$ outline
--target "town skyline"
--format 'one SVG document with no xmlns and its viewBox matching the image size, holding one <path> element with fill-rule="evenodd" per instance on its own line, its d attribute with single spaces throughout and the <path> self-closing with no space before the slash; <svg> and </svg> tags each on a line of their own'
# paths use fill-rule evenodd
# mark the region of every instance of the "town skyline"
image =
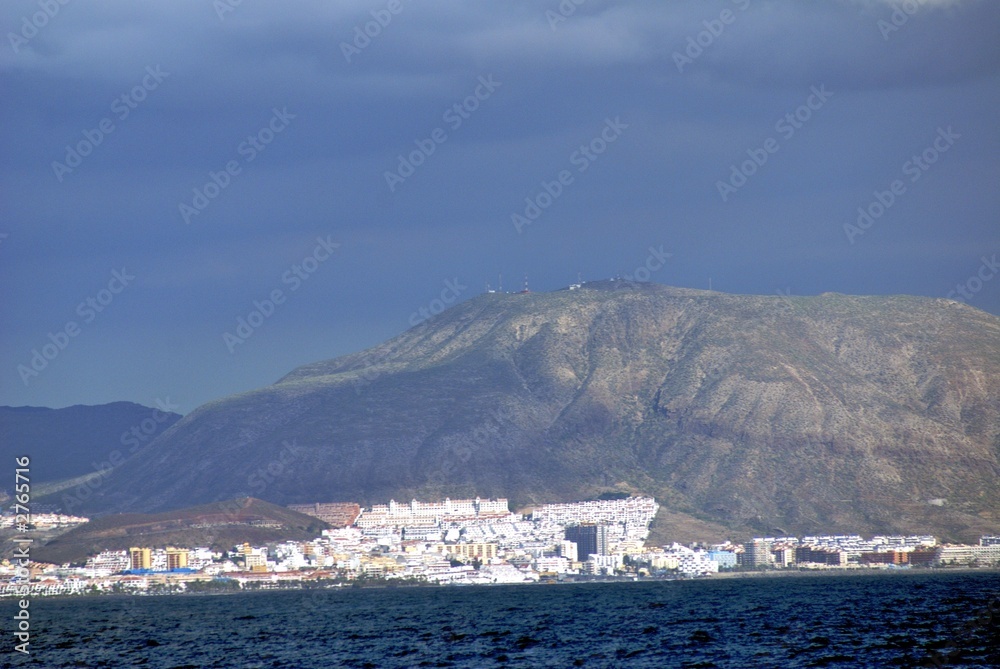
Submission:
<svg viewBox="0 0 1000 669">
<path fill-rule="evenodd" d="M 646 545 L 658 504 L 650 497 L 630 496 L 624 498 L 539 504 L 528 515 L 511 512 L 506 498 L 399 502 L 391 501 L 362 509 L 357 503 L 318 503 L 291 506 L 339 522 L 314 539 L 254 545 L 248 542 L 222 550 L 201 546 L 151 546 L 141 541 L 127 549 L 104 550 L 88 557 L 84 566 L 0 563 L 0 596 L 76 594 L 204 591 L 204 587 L 227 588 L 337 586 L 352 582 L 393 581 L 415 584 L 512 584 L 608 577 L 629 578 L 703 578 L 736 570 L 863 570 L 920 567 L 1000 567 L 1000 536 L 982 536 L 978 545 L 941 543 L 932 535 L 817 535 L 801 537 L 755 537 L 741 543 L 703 541 Z M 86 519 L 41 514 L 34 519 L 41 527 Z"/>
</svg>

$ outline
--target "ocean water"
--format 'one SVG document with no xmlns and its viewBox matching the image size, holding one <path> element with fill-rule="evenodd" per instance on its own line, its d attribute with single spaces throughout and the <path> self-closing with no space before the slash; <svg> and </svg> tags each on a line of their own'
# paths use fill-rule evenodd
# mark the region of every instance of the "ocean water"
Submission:
<svg viewBox="0 0 1000 669">
<path fill-rule="evenodd" d="M 5 628 L 2 666 L 25 667 L 269 668 L 550 667 L 920 667 L 933 651 L 962 653 L 931 666 L 1000 667 L 1000 572 L 740 578 L 691 581 L 510 586 L 437 587 L 268 592 L 197 596 L 37 598 L 31 602 L 31 656 L 13 652 L 14 601 L 0 603 Z"/>
</svg>

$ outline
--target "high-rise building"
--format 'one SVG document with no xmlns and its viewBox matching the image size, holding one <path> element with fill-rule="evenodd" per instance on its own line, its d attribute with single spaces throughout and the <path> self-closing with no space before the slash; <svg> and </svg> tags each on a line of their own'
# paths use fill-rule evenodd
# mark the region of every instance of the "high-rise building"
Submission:
<svg viewBox="0 0 1000 669">
<path fill-rule="evenodd" d="M 167 570 L 187 568 L 188 564 L 188 550 L 183 548 L 176 548 L 168 547 L 166 550 L 166 554 Z"/>
<path fill-rule="evenodd" d="M 771 551 L 773 564 L 778 567 L 786 568 L 795 564 L 795 546 L 786 544 L 782 545 L 773 546 Z"/>
<path fill-rule="evenodd" d="M 130 569 L 136 570 L 141 569 L 150 569 L 152 564 L 151 549 L 147 548 L 132 547 L 129 549 L 130 563 Z"/>
<path fill-rule="evenodd" d="M 752 568 L 758 568 L 770 566 L 774 563 L 773 557 L 771 552 L 772 546 L 771 542 L 764 539 L 756 538 L 751 542 L 744 543 L 743 563 L 745 567 Z"/>
<path fill-rule="evenodd" d="M 590 554 L 603 555 L 609 554 L 607 526 L 590 524 L 591 525 L 579 525 L 566 527 L 564 536 L 566 540 L 577 544 L 577 555 L 579 560 L 584 561 Z"/>
</svg>

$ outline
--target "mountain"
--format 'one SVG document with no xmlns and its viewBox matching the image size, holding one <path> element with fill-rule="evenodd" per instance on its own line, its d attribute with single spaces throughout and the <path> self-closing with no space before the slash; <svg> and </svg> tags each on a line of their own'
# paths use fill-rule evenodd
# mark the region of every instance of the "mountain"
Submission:
<svg viewBox="0 0 1000 669">
<path fill-rule="evenodd" d="M 273 385 L 205 404 L 168 429 L 151 448 L 118 467 L 88 504 L 92 510 L 161 510 L 249 493 L 274 502 L 357 501 L 366 504 L 390 499 L 507 496 L 514 505 L 585 498 L 611 490 L 652 494 L 672 513 L 741 533 L 888 532 L 927 531 L 948 538 L 973 538 L 1000 526 L 1000 318 L 950 300 L 902 296 L 847 296 L 833 293 L 812 297 L 733 295 L 618 280 L 549 293 L 485 294 L 472 298 L 370 350 L 297 368 Z"/>
<path fill-rule="evenodd" d="M 78 405 L 60 409 L 36 407 L 0 407 L 0 455 L 4 462 L 13 462 L 14 456 L 30 456 L 30 473 L 32 485 L 91 474 L 117 450 L 123 458 L 138 450 L 180 419 L 180 415 L 169 411 L 168 407 L 154 409 L 130 402 L 117 402 L 94 406 Z"/>
<path fill-rule="evenodd" d="M 208 546 L 217 550 L 226 550 L 245 541 L 257 545 L 293 540 L 309 540 L 317 537 L 329 526 L 318 519 L 252 498 L 244 498 L 155 514 L 116 514 L 102 517 L 76 527 L 42 546 L 32 548 L 32 559 L 57 564 L 82 561 L 103 550 L 125 550 L 134 546 L 155 548 Z"/>
</svg>

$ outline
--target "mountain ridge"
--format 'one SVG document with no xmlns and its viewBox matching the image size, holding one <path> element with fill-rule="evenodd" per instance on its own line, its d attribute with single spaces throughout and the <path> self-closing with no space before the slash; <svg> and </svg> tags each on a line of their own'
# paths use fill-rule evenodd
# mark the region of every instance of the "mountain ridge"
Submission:
<svg viewBox="0 0 1000 669">
<path fill-rule="evenodd" d="M 47 483 L 92 474 L 96 471 L 93 463 L 107 460 L 110 452 L 136 449 L 149 442 L 183 417 L 172 411 L 168 401 L 161 407 L 149 407 L 132 402 L 121 401 L 97 405 L 74 405 L 58 409 L 28 406 L 0 406 L 0 442 L 5 458 L 26 455 L 32 458 L 31 473 L 32 484 Z"/>
<path fill-rule="evenodd" d="M 851 296 L 828 293 L 813 297 L 739 295 L 610 280 L 552 293 L 480 294 L 367 351 L 300 366 L 271 385 L 201 406 L 157 439 L 156 455 L 124 463 L 90 504 L 97 510 L 166 509 L 184 499 L 203 502 L 247 492 L 254 469 L 282 470 L 253 494 L 280 503 L 341 499 L 367 503 L 412 497 L 506 496 L 516 503 L 577 499 L 609 490 L 652 494 L 673 511 L 745 531 L 921 531 L 916 522 L 946 537 L 1000 529 L 1000 407 L 1000 318 L 949 300 L 903 296 Z M 285 442 L 298 445 L 294 458 L 278 459 Z"/>
</svg>

